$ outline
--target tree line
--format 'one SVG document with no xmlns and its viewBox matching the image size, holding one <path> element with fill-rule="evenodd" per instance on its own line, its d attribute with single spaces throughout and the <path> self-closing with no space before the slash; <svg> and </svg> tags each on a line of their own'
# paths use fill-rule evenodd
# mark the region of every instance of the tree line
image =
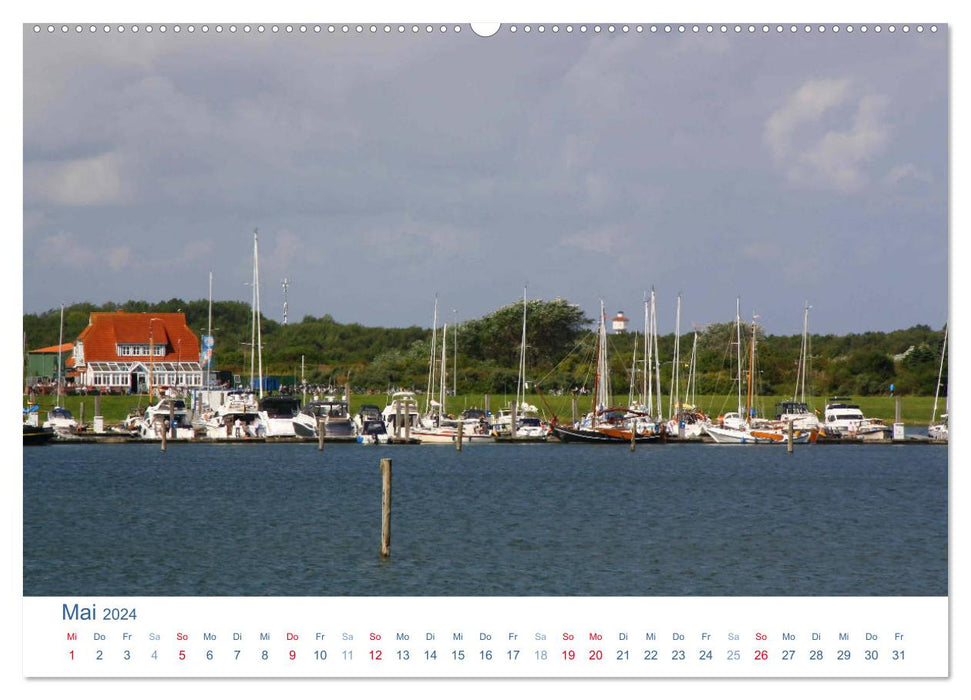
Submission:
<svg viewBox="0 0 971 700">
<path fill-rule="evenodd" d="M 424 389 L 427 385 L 433 332 L 427 327 L 388 328 L 339 323 L 328 314 L 285 324 L 261 318 L 264 374 L 279 376 L 284 383 L 297 383 L 303 377 L 308 383 L 338 385 L 350 381 L 356 388 L 386 391 L 392 388 Z M 811 334 L 807 391 L 815 395 L 867 396 L 894 393 L 904 395 L 934 395 L 945 330 L 919 325 L 902 330 L 841 335 Z M 592 388 L 595 326 L 579 307 L 560 298 L 551 301 L 529 300 L 526 305 L 526 376 L 531 386 L 553 393 Z M 446 342 L 447 386 L 461 393 L 513 393 L 517 384 L 523 317 L 523 302 L 513 302 L 487 315 L 449 327 Z M 697 331 L 695 381 L 697 395 L 730 393 L 737 375 L 734 322 L 711 324 Z M 250 372 L 252 308 L 245 302 L 221 301 L 212 303 L 212 324 L 215 341 L 215 368 L 245 376 Z M 87 325 L 90 312 L 185 312 L 189 327 L 200 337 L 208 328 L 209 301 L 173 299 L 155 303 L 132 300 L 101 305 L 81 303 L 64 308 L 64 342 L 73 341 Z M 794 392 L 802 335 L 768 335 L 756 328 L 758 352 L 756 375 L 759 393 L 786 395 Z M 616 397 L 626 397 L 632 381 L 639 387 L 643 381 L 643 335 L 634 332 L 609 335 L 612 389 Z M 23 316 L 23 329 L 29 350 L 57 344 L 59 336 L 60 308 Z M 663 395 L 667 395 L 673 378 L 674 333 L 658 337 Z M 680 336 L 680 386 L 683 393 L 687 380 L 695 332 Z M 752 327 L 743 325 L 743 355 L 747 349 Z M 436 335 L 436 356 L 441 362 L 441 330 Z M 947 361 L 942 382 L 946 385 Z"/>
</svg>

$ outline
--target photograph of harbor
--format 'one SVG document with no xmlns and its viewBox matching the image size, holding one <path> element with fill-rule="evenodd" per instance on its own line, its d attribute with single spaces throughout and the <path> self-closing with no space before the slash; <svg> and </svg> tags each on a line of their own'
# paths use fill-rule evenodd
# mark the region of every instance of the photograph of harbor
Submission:
<svg viewBox="0 0 971 700">
<path fill-rule="evenodd" d="M 948 25 L 356 24 L 24 24 L 23 594 L 32 596 L 948 596 Z"/>
</svg>

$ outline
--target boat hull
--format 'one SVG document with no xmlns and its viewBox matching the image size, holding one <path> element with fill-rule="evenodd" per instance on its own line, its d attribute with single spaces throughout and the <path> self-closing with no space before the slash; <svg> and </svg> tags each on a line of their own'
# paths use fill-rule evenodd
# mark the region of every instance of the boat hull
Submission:
<svg viewBox="0 0 971 700">
<path fill-rule="evenodd" d="M 23 431 L 23 446 L 27 446 L 44 445 L 49 443 L 54 439 L 55 435 L 54 430 L 31 426 L 24 426 Z"/>
<path fill-rule="evenodd" d="M 762 429 L 739 429 L 715 426 L 706 426 L 705 431 L 717 444 L 786 444 L 789 435 L 784 431 L 777 431 Z M 794 431 L 793 438 L 793 443 L 800 444 L 815 442 L 816 431 Z"/>
<path fill-rule="evenodd" d="M 618 428 L 599 428 L 595 429 L 554 426 L 552 429 L 553 435 L 563 442 L 579 442 L 601 444 L 630 444 L 632 431 Z M 656 434 L 639 434 L 634 437 L 635 443 L 644 443 L 656 440 L 660 437 Z"/>
<path fill-rule="evenodd" d="M 410 438 L 416 439 L 422 444 L 455 444 L 457 437 L 457 431 L 433 431 L 418 429 L 411 429 Z M 462 444 L 495 442 L 495 438 L 491 435 L 487 434 L 474 434 L 463 433 L 462 438 Z"/>
</svg>

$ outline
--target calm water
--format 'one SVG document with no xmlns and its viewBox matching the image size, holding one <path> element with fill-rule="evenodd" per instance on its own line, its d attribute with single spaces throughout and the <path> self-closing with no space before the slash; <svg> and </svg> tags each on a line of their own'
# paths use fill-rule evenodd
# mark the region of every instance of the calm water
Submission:
<svg viewBox="0 0 971 700">
<path fill-rule="evenodd" d="M 452 447 L 327 445 L 322 453 L 312 444 L 258 445 L 170 445 L 166 454 L 155 445 L 50 446 L 24 449 L 24 595 L 573 595 L 947 595 L 947 448 L 936 446 L 798 446 L 792 456 L 777 446 L 648 445 L 631 454 L 626 446 L 536 445 L 475 445 L 458 454 Z M 379 561 L 381 518 L 380 457 L 393 458 L 393 505 L 391 559 Z"/>
</svg>

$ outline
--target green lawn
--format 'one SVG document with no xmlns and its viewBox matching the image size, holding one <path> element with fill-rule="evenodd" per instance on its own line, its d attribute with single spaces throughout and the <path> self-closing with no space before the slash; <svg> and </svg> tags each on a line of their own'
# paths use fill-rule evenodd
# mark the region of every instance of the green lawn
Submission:
<svg viewBox="0 0 971 700">
<path fill-rule="evenodd" d="M 100 396 L 101 411 L 106 424 L 122 422 L 131 409 L 150 405 L 146 395 L 117 396 Z M 934 400 L 932 396 L 908 396 L 900 398 L 903 423 L 915 426 L 926 426 L 930 421 Z M 852 397 L 867 417 L 881 418 L 888 423 L 893 422 L 895 413 L 895 398 L 887 396 L 873 397 Z M 736 396 L 698 396 L 698 407 L 713 417 L 736 409 Z M 63 396 L 62 403 L 79 419 L 82 406 L 84 406 L 84 421 L 90 424 L 94 415 L 95 396 Z M 451 414 L 473 407 L 485 408 L 485 395 L 470 394 L 446 398 L 446 410 Z M 546 401 L 561 419 L 569 419 L 571 415 L 571 396 L 545 396 Z M 352 396 L 351 411 L 356 412 L 361 405 L 367 403 L 374 404 L 382 408 L 386 405 L 388 397 L 382 394 Z M 490 409 L 494 411 L 507 405 L 514 397 L 502 394 L 489 396 Z M 775 403 L 792 397 L 769 396 L 760 398 L 759 404 L 767 414 L 773 411 Z M 39 396 L 38 401 L 43 419 L 54 404 L 54 396 Z M 591 397 L 581 395 L 578 399 L 578 408 L 581 414 L 590 410 Z M 526 400 L 545 411 L 545 403 L 536 395 L 529 395 Z M 826 399 L 816 399 L 809 403 L 822 414 Z M 626 396 L 617 396 L 617 404 L 626 403 Z M 939 401 L 938 416 L 944 409 L 944 400 Z M 423 397 L 419 396 L 419 407 L 424 408 Z M 667 396 L 663 402 L 667 407 Z"/>
</svg>

